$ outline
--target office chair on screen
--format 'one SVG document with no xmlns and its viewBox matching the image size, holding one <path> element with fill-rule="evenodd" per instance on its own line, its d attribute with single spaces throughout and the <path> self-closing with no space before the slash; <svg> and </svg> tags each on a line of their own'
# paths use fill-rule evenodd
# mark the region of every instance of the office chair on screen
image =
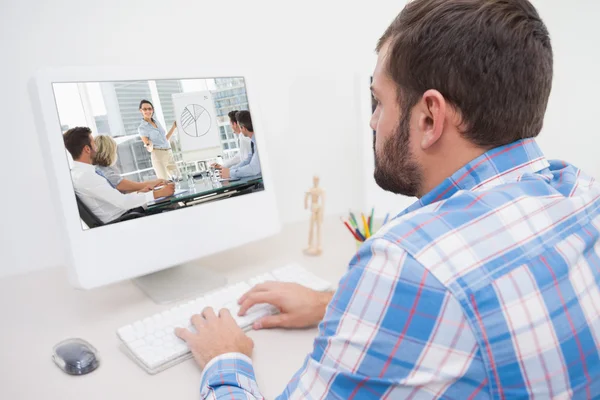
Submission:
<svg viewBox="0 0 600 400">
<path fill-rule="evenodd" d="M 118 222 L 134 219 L 145 216 L 146 214 L 139 212 L 132 211 L 127 213 L 116 219 L 107 223 L 103 223 L 97 216 L 92 213 L 86 205 L 82 202 L 80 198 L 76 195 L 76 199 L 79 213 L 80 217 L 83 221 L 89 228 L 93 228 L 106 225 L 111 224 Z"/>
</svg>

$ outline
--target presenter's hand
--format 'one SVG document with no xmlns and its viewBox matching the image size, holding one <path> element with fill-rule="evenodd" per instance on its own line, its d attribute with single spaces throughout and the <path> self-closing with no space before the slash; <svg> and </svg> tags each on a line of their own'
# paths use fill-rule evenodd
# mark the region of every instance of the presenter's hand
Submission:
<svg viewBox="0 0 600 400">
<path fill-rule="evenodd" d="M 224 168 L 224 167 L 220 169 L 221 173 L 221 178 L 228 179 L 226 178 L 230 178 L 230 169 L 228 168 Z"/>
<path fill-rule="evenodd" d="M 279 310 L 279 314 L 264 317 L 253 324 L 253 329 L 274 328 L 303 328 L 316 325 L 323 319 L 327 305 L 333 296 L 333 292 L 318 292 L 296 283 L 276 282 L 266 282 L 255 286 L 238 300 L 240 307 L 238 314 L 242 317 L 250 307 L 256 304 L 267 303 L 274 306 Z"/>
<path fill-rule="evenodd" d="M 187 343 L 196 361 L 202 369 L 209 361 L 220 355 L 233 352 L 241 353 L 251 357 L 252 352 L 254 345 L 253 341 L 239 327 L 227 309 L 220 310 L 217 316 L 212 308 L 208 307 L 200 314 L 192 316 L 191 321 L 197 332 L 195 334 L 184 328 L 176 328 L 175 333 L 178 337 Z"/>
<path fill-rule="evenodd" d="M 216 168 L 214 169 L 220 170 L 224 167 L 223 166 L 217 163 L 213 163 L 212 165 L 211 163 L 211 167 Z"/>
</svg>

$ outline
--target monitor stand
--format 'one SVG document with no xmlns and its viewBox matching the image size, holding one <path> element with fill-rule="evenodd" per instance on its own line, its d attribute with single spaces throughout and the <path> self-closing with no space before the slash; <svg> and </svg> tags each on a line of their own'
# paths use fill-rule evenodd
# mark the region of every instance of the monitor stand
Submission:
<svg viewBox="0 0 600 400">
<path fill-rule="evenodd" d="M 133 279 L 134 283 L 149 297 L 157 304 L 167 304 L 172 303 L 186 299 L 195 299 L 203 294 L 222 286 L 227 283 L 227 279 L 222 275 L 215 272 L 194 264 L 182 264 L 182 265 L 163 270 Z"/>
</svg>

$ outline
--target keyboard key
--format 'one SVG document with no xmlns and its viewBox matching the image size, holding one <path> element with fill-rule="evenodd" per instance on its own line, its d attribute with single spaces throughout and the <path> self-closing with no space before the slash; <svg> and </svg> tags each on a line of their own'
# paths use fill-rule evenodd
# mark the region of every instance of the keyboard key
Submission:
<svg viewBox="0 0 600 400">
<path fill-rule="evenodd" d="M 118 332 L 119 337 L 125 342 L 131 342 L 137 339 L 135 332 L 135 331 L 132 325 L 128 325 L 124 327 L 119 329 Z"/>
</svg>

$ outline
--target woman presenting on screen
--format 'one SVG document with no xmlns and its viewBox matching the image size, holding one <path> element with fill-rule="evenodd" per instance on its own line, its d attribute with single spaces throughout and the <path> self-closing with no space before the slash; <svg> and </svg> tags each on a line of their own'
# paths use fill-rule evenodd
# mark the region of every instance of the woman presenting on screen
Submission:
<svg viewBox="0 0 600 400">
<path fill-rule="evenodd" d="M 169 141 L 175 130 L 176 126 L 176 122 L 174 122 L 168 134 L 157 120 L 153 118 L 154 114 L 154 108 L 151 102 L 147 100 L 141 100 L 139 108 L 143 118 L 138 128 L 138 132 L 146 148 L 151 154 L 151 162 L 158 179 L 169 179 L 169 170 L 176 169 L 171 148 Z"/>
</svg>

